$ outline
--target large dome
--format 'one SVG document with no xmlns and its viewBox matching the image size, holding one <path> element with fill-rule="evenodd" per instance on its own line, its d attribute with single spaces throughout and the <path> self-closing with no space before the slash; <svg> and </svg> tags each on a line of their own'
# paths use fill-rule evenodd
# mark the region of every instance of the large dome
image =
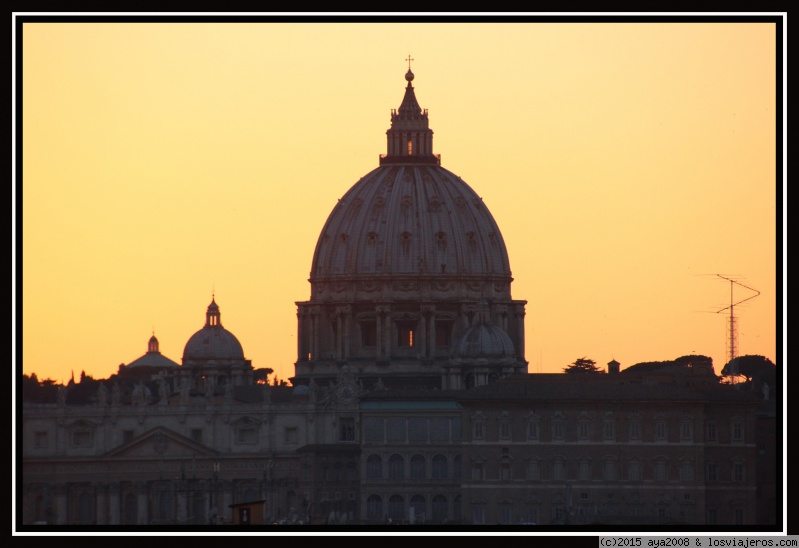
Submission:
<svg viewBox="0 0 799 548">
<path fill-rule="evenodd" d="M 320 235 L 313 258 L 311 278 L 312 283 L 354 277 L 373 279 L 396 274 L 408 274 L 438 277 L 469 276 L 511 277 L 508 254 L 500 231 L 490 212 L 476 192 L 457 176 L 439 165 L 396 165 L 386 164 L 375 169 L 362 178 L 341 198 L 328 218 Z"/>
<path fill-rule="evenodd" d="M 219 309 L 213 298 L 206 314 L 206 322 L 203 328 L 190 337 L 184 348 L 183 365 L 189 365 L 194 361 L 206 362 L 216 360 L 221 362 L 231 360 L 243 360 L 244 356 L 241 344 L 235 336 L 221 325 Z"/>
</svg>

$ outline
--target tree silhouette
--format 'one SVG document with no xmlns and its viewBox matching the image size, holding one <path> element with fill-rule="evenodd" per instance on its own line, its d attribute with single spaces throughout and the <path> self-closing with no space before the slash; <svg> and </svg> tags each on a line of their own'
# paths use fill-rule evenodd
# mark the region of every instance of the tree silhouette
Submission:
<svg viewBox="0 0 799 548">
<path fill-rule="evenodd" d="M 583 357 L 576 360 L 563 369 L 564 373 L 569 374 L 580 374 L 584 373 L 589 374 L 597 374 L 602 372 L 602 370 L 596 366 L 596 362 L 594 360 Z"/>
</svg>

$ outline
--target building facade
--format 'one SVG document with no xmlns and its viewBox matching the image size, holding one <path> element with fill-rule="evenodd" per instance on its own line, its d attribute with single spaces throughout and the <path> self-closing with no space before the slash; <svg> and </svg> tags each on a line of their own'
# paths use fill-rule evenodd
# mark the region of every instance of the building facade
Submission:
<svg viewBox="0 0 799 548">
<path fill-rule="evenodd" d="M 760 399 L 721 384 L 706 363 L 645 374 L 622 370 L 612 361 L 606 373 L 571 375 L 528 375 L 524 339 L 525 301 L 512 298 L 510 261 L 498 225 L 481 199 L 464 181 L 440 165 L 426 111 L 419 108 L 409 67 L 402 104 L 392 112 L 385 156 L 339 200 L 322 229 L 312 260 L 310 300 L 297 302 L 298 342 L 295 373 L 290 386 L 270 386 L 258 378 L 238 339 L 222 326 L 220 308 L 212 296 L 204 327 L 188 339 L 181 364 L 160 355 L 154 334 L 146 354 L 78 398 L 75 386 L 63 387 L 51 402 L 23 398 L 19 431 L 21 452 L 18 514 L 23 524 L 152 526 L 242 523 L 241 508 L 262 514 L 243 523 L 363 524 L 599 524 L 756 525 L 764 514 L 757 504 L 774 498 L 758 489 L 758 479 L 775 439 L 757 438 L 769 416 L 757 413 Z"/>
</svg>

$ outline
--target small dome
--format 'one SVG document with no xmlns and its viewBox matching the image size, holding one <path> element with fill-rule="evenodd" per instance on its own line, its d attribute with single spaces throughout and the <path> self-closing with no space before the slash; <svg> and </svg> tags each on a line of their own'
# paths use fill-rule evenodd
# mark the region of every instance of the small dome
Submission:
<svg viewBox="0 0 799 548">
<path fill-rule="evenodd" d="M 200 360 L 243 360 L 244 358 L 242 346 L 236 337 L 221 325 L 221 317 L 218 306 L 213 299 L 207 309 L 205 326 L 191 337 L 185 345 L 183 357 L 184 365 L 187 361 Z"/>
<path fill-rule="evenodd" d="M 220 326 L 212 326 L 210 327 L 205 327 L 196 333 L 190 338 L 185 347 L 183 357 L 184 362 L 187 360 L 232 359 L 240 360 L 244 358 L 241 344 L 233 334 Z"/>
<path fill-rule="evenodd" d="M 515 353 L 514 346 L 508 334 L 500 327 L 481 322 L 469 327 L 463 334 L 454 350 L 453 357 L 457 359 L 476 360 L 480 359 L 497 360 L 515 359 Z"/>
</svg>

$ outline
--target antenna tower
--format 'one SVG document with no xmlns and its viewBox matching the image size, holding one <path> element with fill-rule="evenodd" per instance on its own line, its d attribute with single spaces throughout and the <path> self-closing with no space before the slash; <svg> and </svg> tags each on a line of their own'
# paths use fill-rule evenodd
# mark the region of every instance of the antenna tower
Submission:
<svg viewBox="0 0 799 548">
<path fill-rule="evenodd" d="M 716 312 L 719 313 L 729 309 L 730 312 L 728 320 L 727 333 L 727 364 L 737 356 L 737 319 L 734 314 L 734 307 L 746 301 L 757 297 L 761 292 L 730 278 L 717 274 L 718 277 L 730 281 L 730 305 Z M 756 293 L 756 294 L 734 303 L 733 294 L 734 285 L 738 285 Z"/>
</svg>

